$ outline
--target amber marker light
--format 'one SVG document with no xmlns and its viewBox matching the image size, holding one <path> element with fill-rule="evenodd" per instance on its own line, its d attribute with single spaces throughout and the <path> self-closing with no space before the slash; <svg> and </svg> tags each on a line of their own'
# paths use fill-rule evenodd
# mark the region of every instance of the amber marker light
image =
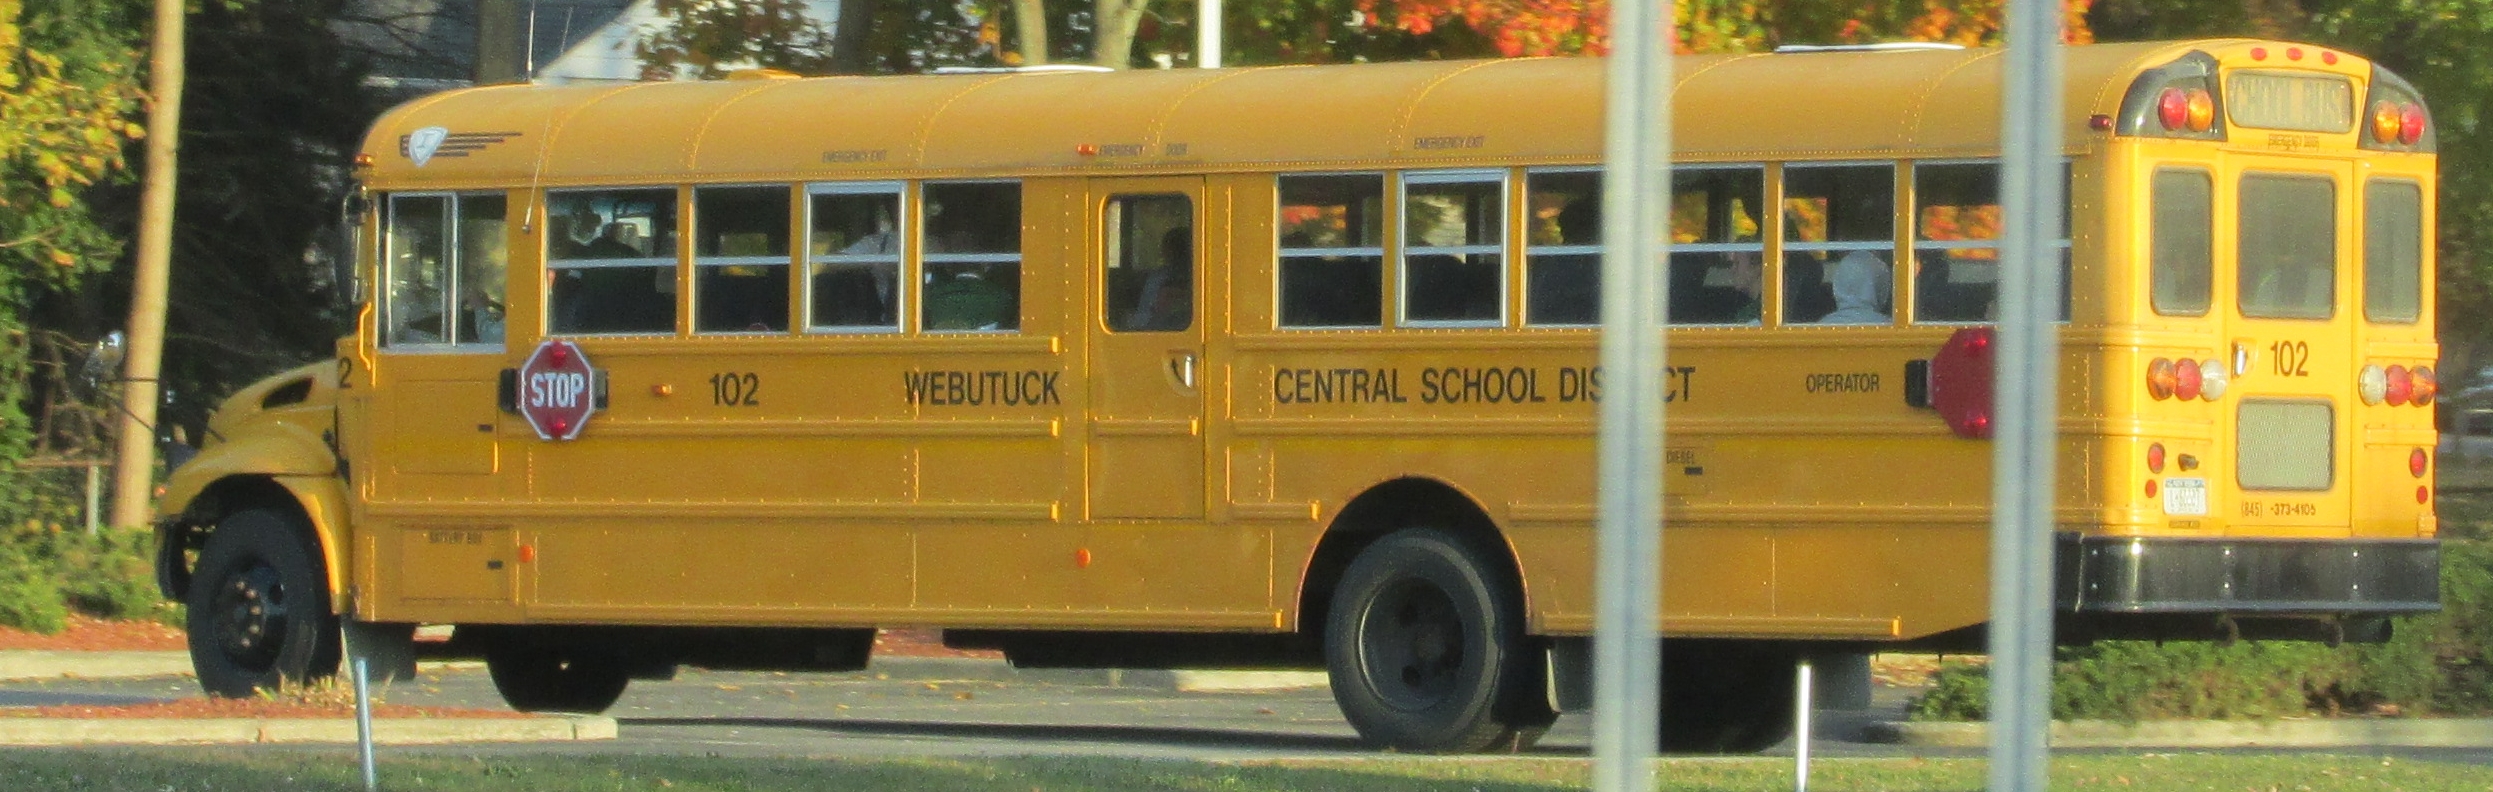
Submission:
<svg viewBox="0 0 2493 792">
<path fill-rule="evenodd" d="M 2150 395 L 2156 400 L 2164 400 L 2172 397 L 2177 387 L 2176 367 L 2171 361 L 2163 358 L 2156 358 L 2150 362 L 2146 377 L 2146 382 Z"/>
<path fill-rule="evenodd" d="M 2186 100 L 2186 123 L 2189 130 L 2195 132 L 2204 132 L 2209 130 L 2212 126 L 2215 115 L 2214 101 L 2211 93 L 2203 89 L 2194 89 L 2189 91 Z"/>
<path fill-rule="evenodd" d="M 2417 365 L 2410 370 L 2410 375 L 2413 381 L 2413 392 L 2410 397 L 2410 403 L 2419 406 L 2430 406 L 2437 397 L 2438 389 L 2437 374 L 2428 366 Z"/>
<path fill-rule="evenodd" d="M 2376 142 L 2391 143 L 2401 140 L 2404 115 L 2393 103 L 2385 101 L 2376 104 L 2372 117 L 2372 131 Z"/>
</svg>

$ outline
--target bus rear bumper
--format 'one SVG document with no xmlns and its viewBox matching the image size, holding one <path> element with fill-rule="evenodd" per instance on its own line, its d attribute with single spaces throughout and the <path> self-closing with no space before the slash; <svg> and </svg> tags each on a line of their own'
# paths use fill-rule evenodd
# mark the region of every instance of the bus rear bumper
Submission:
<svg viewBox="0 0 2493 792">
<path fill-rule="evenodd" d="M 2164 635 L 2213 629 L 2225 637 L 2260 637 L 2273 631 L 2298 636 L 2321 624 L 2321 637 L 2365 640 L 2391 616 L 2439 610 L 2439 541 L 2435 539 L 2376 539 L 2316 540 L 2086 536 L 2063 533 L 2057 547 L 2059 611 L 2107 636 Z"/>
</svg>

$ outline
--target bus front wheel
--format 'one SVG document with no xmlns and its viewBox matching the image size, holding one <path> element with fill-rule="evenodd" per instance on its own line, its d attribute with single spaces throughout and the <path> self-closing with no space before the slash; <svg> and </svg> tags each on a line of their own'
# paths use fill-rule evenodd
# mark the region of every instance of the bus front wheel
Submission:
<svg viewBox="0 0 2493 792">
<path fill-rule="evenodd" d="M 234 513 L 220 520 L 201 553 L 186 596 L 188 645 L 197 676 L 204 691 L 220 697 L 241 698 L 335 674 L 342 652 L 341 627 L 331 611 L 325 572 L 298 521 L 276 511 L 256 509 Z"/>
<path fill-rule="evenodd" d="M 487 670 L 498 692 L 513 709 L 524 712 L 601 713 L 613 705 L 630 683 L 632 668 L 618 652 L 593 647 L 539 644 L 519 635 L 492 645 L 486 652 Z"/>
<path fill-rule="evenodd" d="M 1521 749 L 1537 739 L 1555 717 L 1546 700 L 1544 656 L 1524 633 L 1519 596 L 1474 552 L 1439 532 L 1413 529 L 1390 534 L 1362 551 L 1346 570 L 1332 600 L 1324 646 L 1332 688 L 1340 708 L 1364 739 L 1404 751 L 1450 753 Z"/>
</svg>

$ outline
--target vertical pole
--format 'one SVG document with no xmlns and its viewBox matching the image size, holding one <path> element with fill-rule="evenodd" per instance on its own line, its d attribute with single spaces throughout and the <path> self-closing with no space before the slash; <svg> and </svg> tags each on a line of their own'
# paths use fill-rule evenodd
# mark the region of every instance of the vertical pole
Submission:
<svg viewBox="0 0 2493 792">
<path fill-rule="evenodd" d="M 352 658 L 352 672 L 355 698 L 361 771 L 366 792 L 377 792 L 377 771 L 374 752 L 374 744 L 369 685 L 369 662 L 366 657 L 359 656 Z"/>
<path fill-rule="evenodd" d="M 1810 749 L 1813 726 L 1812 722 L 1814 685 L 1812 663 L 1804 656 L 1796 666 L 1795 723 L 1795 792 L 1807 792 L 1810 773 Z"/>
<path fill-rule="evenodd" d="M 88 536 L 98 535 L 101 521 L 102 467 L 103 463 L 99 460 L 91 460 L 85 466 L 85 528 Z"/>
<path fill-rule="evenodd" d="M 116 527 L 143 526 L 149 522 L 154 485 L 154 431 L 159 405 L 159 377 L 166 313 L 184 69 L 184 0 L 155 0 L 150 62 L 151 99 L 145 149 L 146 160 L 138 243 L 128 323 L 129 345 L 123 371 L 123 408 L 116 433 L 116 461 L 111 522 Z"/>
<path fill-rule="evenodd" d="M 2054 501 L 2058 365 L 2055 321 L 2059 318 L 2059 254 L 2052 244 L 2061 229 L 2064 169 L 2062 165 L 2061 4 L 2056 0 L 2010 0 L 2003 95 L 2003 233 L 1995 412 L 1998 430 L 1994 441 L 1990 643 L 1992 683 L 1989 788 L 1995 792 L 2032 792 L 2046 788 L 2051 663 Z"/>
<path fill-rule="evenodd" d="M 1660 693 L 1660 604 L 1663 521 L 1660 504 L 1664 396 L 1662 376 L 1665 356 L 1662 310 L 1666 297 L 1662 268 L 1668 254 L 1661 216 L 1669 191 L 1669 154 L 1672 5 L 1661 0 L 1625 0 L 1612 4 L 1613 49 L 1607 64 L 1602 292 L 1601 364 L 1611 385 L 1599 405 L 1599 496 L 1596 580 L 1594 755 L 1593 789 L 1605 792 L 1649 792 L 1654 786 L 1652 763 L 1658 740 Z"/>
<path fill-rule="evenodd" d="M 1198 23 L 1198 38 L 1196 50 L 1197 65 L 1201 68 L 1221 68 L 1223 64 L 1221 47 L 1223 36 L 1223 0 L 1199 0 Z"/>
</svg>

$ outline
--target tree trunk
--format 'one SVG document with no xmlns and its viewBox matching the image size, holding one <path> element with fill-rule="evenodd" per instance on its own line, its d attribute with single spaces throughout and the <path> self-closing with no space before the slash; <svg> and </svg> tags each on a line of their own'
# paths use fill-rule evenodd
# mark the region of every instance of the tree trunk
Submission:
<svg viewBox="0 0 2493 792">
<path fill-rule="evenodd" d="M 865 74 L 872 70 L 872 58 L 867 46 L 872 21 L 878 11 L 881 0 L 841 0 L 836 18 L 830 57 L 832 72 L 838 74 Z"/>
<path fill-rule="evenodd" d="M 1022 60 L 1020 65 L 1029 66 L 1042 65 L 1049 62 L 1047 15 L 1042 0 L 1013 0 L 1013 10 L 1016 27 L 1016 38 Z"/>
<path fill-rule="evenodd" d="M 1133 55 L 1132 46 L 1143 14 L 1150 0 L 1095 0 L 1094 57 L 1096 65 L 1122 70 L 1130 67 Z"/>
</svg>

